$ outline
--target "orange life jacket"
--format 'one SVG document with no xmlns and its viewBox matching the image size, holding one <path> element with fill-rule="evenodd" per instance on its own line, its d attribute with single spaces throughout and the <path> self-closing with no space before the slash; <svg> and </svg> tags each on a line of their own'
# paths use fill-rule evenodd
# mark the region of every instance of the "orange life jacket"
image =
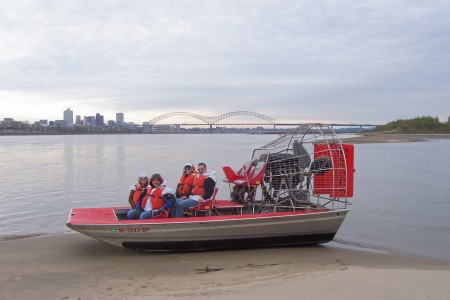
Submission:
<svg viewBox="0 0 450 300">
<path fill-rule="evenodd" d="M 133 195 L 133 201 L 135 205 L 136 206 L 143 190 L 144 189 L 146 189 L 146 194 L 142 199 L 140 207 L 142 209 L 144 208 L 147 201 L 149 197 L 147 187 L 143 187 L 140 185 L 138 185 L 137 184 L 135 193 Z"/>
<path fill-rule="evenodd" d="M 186 175 L 188 174 L 183 174 L 180 178 L 179 182 L 178 193 L 182 196 L 187 196 L 193 186 L 193 184 L 195 177 L 197 173 L 195 172 L 190 173 L 192 174 Z"/>
<path fill-rule="evenodd" d="M 193 185 L 192 194 L 195 195 L 203 196 L 205 192 L 204 186 L 204 182 L 207 177 L 203 175 L 199 175 L 194 178 Z"/>
<path fill-rule="evenodd" d="M 162 193 L 164 189 L 164 186 L 160 186 L 156 188 L 149 188 L 148 192 L 147 192 L 151 198 L 152 210 L 156 210 L 160 208 L 165 204 L 165 200 L 162 196 Z"/>
</svg>

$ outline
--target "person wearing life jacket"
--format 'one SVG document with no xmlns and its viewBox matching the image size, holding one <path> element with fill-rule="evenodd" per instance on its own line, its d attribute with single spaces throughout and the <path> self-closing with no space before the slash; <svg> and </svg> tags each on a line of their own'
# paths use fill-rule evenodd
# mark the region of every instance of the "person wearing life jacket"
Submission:
<svg viewBox="0 0 450 300">
<path fill-rule="evenodd" d="M 149 197 L 149 195 L 147 194 L 149 182 L 149 179 L 145 172 L 140 171 L 138 175 L 138 183 L 130 186 L 130 193 L 128 199 L 130 205 L 132 209 L 128 211 L 127 215 L 127 219 L 139 219 L 140 214 L 143 212 L 143 206 L 144 208 Z"/>
<path fill-rule="evenodd" d="M 185 209 L 196 206 L 197 205 L 212 197 L 214 190 L 216 184 L 215 171 L 208 171 L 205 163 L 199 163 L 197 167 L 197 174 L 194 178 L 193 187 L 191 191 L 191 195 L 185 200 L 181 199 L 177 199 L 172 212 L 172 217 L 183 217 Z"/>
<path fill-rule="evenodd" d="M 174 194 L 172 188 L 168 187 L 166 183 L 160 174 L 156 173 L 151 176 L 149 181 L 150 183 L 150 187 L 147 192 L 149 199 L 144 207 L 144 211 L 140 215 L 140 219 L 149 219 L 157 216 L 173 206 L 176 202 L 176 198 Z"/>
<path fill-rule="evenodd" d="M 183 173 L 180 178 L 175 194 L 177 198 L 180 198 L 184 200 L 188 198 L 191 194 L 191 189 L 192 191 L 194 179 L 197 174 L 197 173 L 194 166 L 190 163 L 186 163 L 183 169 Z"/>
</svg>

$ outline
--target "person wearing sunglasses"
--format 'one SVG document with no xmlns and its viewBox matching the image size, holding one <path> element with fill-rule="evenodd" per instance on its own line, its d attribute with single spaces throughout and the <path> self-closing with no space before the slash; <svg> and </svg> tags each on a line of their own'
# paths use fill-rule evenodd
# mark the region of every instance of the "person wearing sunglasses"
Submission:
<svg viewBox="0 0 450 300">
<path fill-rule="evenodd" d="M 181 199 L 184 200 L 188 198 L 191 194 L 191 189 L 192 191 L 194 179 L 197 174 L 197 173 L 194 166 L 190 163 L 186 163 L 183 169 L 183 172 L 178 183 L 176 191 L 176 197 Z"/>
<path fill-rule="evenodd" d="M 191 191 L 191 195 L 186 199 L 177 199 L 172 212 L 172 217 L 183 217 L 185 209 L 195 206 L 205 201 L 205 199 L 210 199 L 214 193 L 214 189 L 216 184 L 215 171 L 208 171 L 205 163 L 199 163 L 197 167 L 197 173 L 194 178 L 193 183 L 193 187 Z"/>
</svg>

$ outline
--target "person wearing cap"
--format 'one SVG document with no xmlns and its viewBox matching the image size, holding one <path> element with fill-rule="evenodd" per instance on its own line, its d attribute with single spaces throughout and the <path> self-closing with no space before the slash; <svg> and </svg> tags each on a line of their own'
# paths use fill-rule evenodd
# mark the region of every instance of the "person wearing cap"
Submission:
<svg viewBox="0 0 450 300">
<path fill-rule="evenodd" d="M 149 179 L 146 173 L 141 170 L 138 175 L 138 180 L 137 184 L 131 185 L 130 188 L 130 193 L 128 199 L 130 205 L 132 209 L 128 211 L 127 215 L 127 219 L 138 219 L 140 215 L 143 211 L 143 207 L 145 206 L 149 196 L 147 193 L 149 183 Z"/>
<path fill-rule="evenodd" d="M 181 199 L 177 199 L 172 212 L 173 217 L 184 217 L 184 210 L 188 208 L 193 207 L 199 204 L 212 197 L 214 190 L 216 184 L 215 171 L 208 171 L 205 163 L 199 163 L 197 167 L 197 172 L 198 172 L 194 178 L 193 187 L 191 191 L 191 195 L 185 200 Z"/>
<path fill-rule="evenodd" d="M 153 218 L 165 212 L 175 204 L 176 198 L 174 194 L 172 188 L 168 187 L 166 183 L 160 174 L 156 173 L 150 177 L 150 187 L 147 192 L 150 199 L 146 203 L 144 207 L 144 212 L 141 213 L 139 219 L 148 219 Z"/>
<path fill-rule="evenodd" d="M 184 200 L 188 198 L 191 194 L 191 189 L 192 191 L 194 179 L 197 174 L 197 173 L 194 166 L 190 163 L 186 163 L 183 169 L 183 172 L 181 176 L 175 193 L 176 197 L 181 199 Z"/>
</svg>

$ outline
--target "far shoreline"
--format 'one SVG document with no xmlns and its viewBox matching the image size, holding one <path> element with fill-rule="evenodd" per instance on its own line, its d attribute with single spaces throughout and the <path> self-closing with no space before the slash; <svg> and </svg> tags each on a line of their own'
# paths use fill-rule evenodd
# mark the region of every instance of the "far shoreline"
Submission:
<svg viewBox="0 0 450 300">
<path fill-rule="evenodd" d="M 382 133 L 366 132 L 359 134 L 355 134 L 354 137 L 349 137 L 343 138 L 344 141 L 349 142 L 355 144 L 382 143 L 393 143 L 416 142 L 421 142 L 432 139 L 450 139 L 450 134 L 400 134 Z"/>
<path fill-rule="evenodd" d="M 450 134 L 446 133 L 438 134 L 440 133 L 410 134 L 378 133 L 377 132 L 337 132 L 336 135 L 351 135 L 341 139 L 342 141 L 354 144 L 386 143 L 421 142 L 432 139 L 450 139 Z M 129 132 L 117 133 L 97 133 L 93 132 L 79 133 L 62 133 L 58 132 L 50 133 L 28 133 L 25 132 L 21 133 L 0 133 L 0 137 L 23 136 L 50 136 L 73 135 L 82 135 L 86 136 L 99 135 L 160 135 L 168 134 L 170 135 L 179 134 L 189 134 L 200 135 L 205 134 L 209 135 L 210 133 L 199 132 L 179 133 L 133 133 Z M 230 132 L 225 133 L 212 133 L 215 134 L 255 134 L 253 133 L 235 132 L 237 133 Z M 264 134 L 278 135 L 281 133 L 259 133 Z"/>
</svg>

